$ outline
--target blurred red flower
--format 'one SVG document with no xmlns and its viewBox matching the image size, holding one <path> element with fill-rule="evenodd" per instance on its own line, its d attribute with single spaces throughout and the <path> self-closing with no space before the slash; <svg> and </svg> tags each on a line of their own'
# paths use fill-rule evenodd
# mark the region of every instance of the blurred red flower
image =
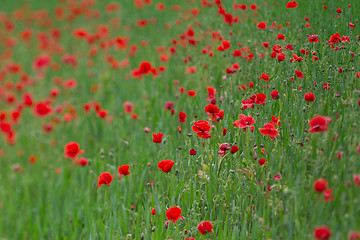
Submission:
<svg viewBox="0 0 360 240">
<path fill-rule="evenodd" d="M 316 227 L 314 231 L 314 235 L 315 239 L 320 240 L 326 240 L 330 238 L 332 234 L 331 233 L 330 228 L 326 226 L 318 226 L 320 227 Z"/>
<path fill-rule="evenodd" d="M 151 140 L 155 143 L 161 143 L 162 142 L 162 138 L 164 135 L 165 134 L 159 133 L 155 134 L 157 133 L 152 133 L 153 137 L 153 140 Z"/>
<path fill-rule="evenodd" d="M 295 1 L 291 1 L 286 4 L 286 8 L 296 8 L 298 5 L 299 4 Z"/>
<path fill-rule="evenodd" d="M 211 138 L 210 134 L 208 132 L 210 131 L 211 127 L 207 121 L 203 120 L 198 120 L 200 121 L 194 122 L 194 125 L 192 126 L 192 130 L 197 133 L 197 136 L 204 139 Z"/>
<path fill-rule="evenodd" d="M 198 230 L 202 235 L 212 232 L 213 228 L 213 226 L 211 222 L 209 221 L 206 221 L 199 223 L 198 228 Z"/>
<path fill-rule="evenodd" d="M 112 175 L 108 172 L 104 172 L 100 174 L 98 178 L 98 187 L 100 188 L 103 184 L 107 184 L 110 188 L 110 183 L 111 183 L 113 179 Z"/>
<path fill-rule="evenodd" d="M 157 165 L 159 169 L 166 173 L 171 171 L 172 167 L 173 167 L 174 161 L 165 159 L 165 160 L 160 161 Z"/>
<path fill-rule="evenodd" d="M 309 121 L 310 128 L 308 131 L 311 133 L 327 131 L 328 129 L 328 124 L 331 123 L 331 118 L 327 117 L 317 116 L 313 118 Z"/>
<path fill-rule="evenodd" d="M 80 145 L 78 143 L 74 142 L 69 142 L 71 143 L 66 144 L 64 148 L 64 155 L 66 158 L 73 159 L 76 157 L 77 157 L 77 155 L 85 153 L 84 152 L 84 150 L 80 150 Z"/>
<path fill-rule="evenodd" d="M 129 165 L 123 165 L 118 168 L 118 172 L 120 176 L 121 179 L 122 175 L 126 175 L 124 176 L 130 175 L 129 169 Z"/>
<path fill-rule="evenodd" d="M 183 219 L 185 218 L 179 214 L 181 214 L 181 209 L 178 207 L 171 207 L 173 208 L 169 208 L 166 212 L 167 221 L 168 220 L 170 220 L 174 222 L 172 223 L 176 223 L 180 218 Z"/>
</svg>

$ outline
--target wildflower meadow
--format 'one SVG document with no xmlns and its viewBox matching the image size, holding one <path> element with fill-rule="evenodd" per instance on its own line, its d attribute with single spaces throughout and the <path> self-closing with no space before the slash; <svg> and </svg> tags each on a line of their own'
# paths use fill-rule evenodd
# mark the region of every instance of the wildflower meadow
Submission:
<svg viewBox="0 0 360 240">
<path fill-rule="evenodd" d="M 307 240 L 360 240 L 360 1 L 356 0 L 275 0 L 32 0 L 0 0 L 0 240 L 110 240 L 114 239 L 197 240 L 248 240 Z"/>
</svg>

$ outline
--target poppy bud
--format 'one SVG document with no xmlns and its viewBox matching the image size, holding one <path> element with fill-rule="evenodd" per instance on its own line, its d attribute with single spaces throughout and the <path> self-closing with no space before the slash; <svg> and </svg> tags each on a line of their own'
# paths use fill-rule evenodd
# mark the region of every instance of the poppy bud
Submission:
<svg viewBox="0 0 360 240">
<path fill-rule="evenodd" d="M 223 136 L 225 136 L 227 132 L 227 129 L 225 128 L 223 128 Z"/>
</svg>

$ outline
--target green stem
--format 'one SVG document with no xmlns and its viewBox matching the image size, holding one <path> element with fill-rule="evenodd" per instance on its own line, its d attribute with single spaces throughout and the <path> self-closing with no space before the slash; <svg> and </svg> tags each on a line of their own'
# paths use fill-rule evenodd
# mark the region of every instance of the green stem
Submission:
<svg viewBox="0 0 360 240">
<path fill-rule="evenodd" d="M 105 211 L 106 202 L 107 192 L 107 187 L 108 189 L 107 185 L 105 191 L 104 205 L 104 213 Z"/>
</svg>

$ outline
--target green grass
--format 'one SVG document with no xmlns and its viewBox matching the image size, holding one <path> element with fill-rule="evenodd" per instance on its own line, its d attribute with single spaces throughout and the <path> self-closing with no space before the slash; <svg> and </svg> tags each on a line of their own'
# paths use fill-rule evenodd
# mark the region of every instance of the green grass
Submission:
<svg viewBox="0 0 360 240">
<path fill-rule="evenodd" d="M 7 1 L 0 4 L 0 56 L 6 51 L 13 53 L 11 58 L 0 57 L 3 78 L 0 82 L 0 109 L 8 115 L 4 122 L 10 122 L 11 112 L 21 103 L 23 92 L 31 92 L 36 102 L 49 98 L 49 91 L 56 86 L 60 91 L 60 95 L 52 100 L 52 108 L 63 107 L 63 113 L 54 113 L 42 119 L 34 116 L 33 109 L 23 107 L 18 124 L 12 124 L 16 137 L 16 145 L 7 144 L 5 132 L 0 140 L 1 155 L 0 181 L 0 239 L 184 239 L 189 236 L 198 239 L 312 239 L 315 226 L 326 225 L 330 227 L 333 239 L 347 239 L 350 231 L 360 231 L 360 188 L 353 183 L 353 175 L 360 173 L 359 155 L 356 150 L 360 142 L 359 100 L 360 80 L 355 75 L 359 71 L 359 44 L 358 1 L 328 1 L 326 11 L 320 1 L 298 0 L 299 7 L 286 10 L 286 1 L 268 2 L 266 7 L 262 1 L 243 1 L 249 7 L 252 2 L 258 5 L 256 17 L 253 10 L 234 10 L 232 1 L 222 0 L 225 10 L 240 17 L 239 23 L 228 26 L 218 14 L 217 6 L 203 7 L 200 1 L 163 1 L 167 8 L 161 12 L 154 9 L 157 1 L 143 8 L 134 7 L 133 1 L 97 1 L 85 7 L 86 11 L 73 21 L 57 20 L 53 11 L 59 5 L 67 9 L 68 4 L 55 1 L 26 1 L 31 8 L 23 7 L 24 1 Z M 212 123 L 211 138 L 203 141 L 190 129 L 194 121 L 209 119 L 204 109 L 209 103 L 207 92 L 209 86 L 216 88 L 217 107 L 225 113 L 222 121 Z M 161 62 L 156 48 L 163 45 L 168 53 L 173 45 L 172 41 L 188 30 L 189 25 L 195 31 L 196 47 L 188 44 L 184 48 L 176 44 L 177 54 L 170 54 L 169 62 Z M 76 165 L 64 157 L 64 145 L 75 140 L 85 152 L 83 156 L 89 160 L 89 165 L 84 167 Z M 38 48 L 38 34 L 45 33 L 49 36 L 54 27 L 60 31 L 61 37 L 57 44 L 64 50 L 58 53 Z M 73 37 L 72 32 L 79 27 L 93 34 L 101 24 L 109 27 L 109 36 L 90 44 Z M 150 61 L 155 68 L 163 65 L 167 70 L 155 78 L 148 74 L 141 80 L 130 77 L 130 71 L 138 67 L 142 61 Z M 316 114 L 333 118 L 328 131 L 319 133 L 307 133 L 308 123 Z M 42 76 L 32 67 L 34 58 L 45 53 L 61 67 L 57 70 L 46 69 Z M 335 199 L 325 203 L 313 189 L 313 183 L 320 178 L 327 179 Z M 281 117 L 278 137 L 272 140 L 258 131 L 271 120 L 272 115 Z M 240 114 L 250 115 L 256 120 L 254 132 L 234 128 L 233 123 Z M 86 115 L 82 106 L 92 101 L 99 102 L 113 120 L 99 119 L 93 110 Z M 127 36 L 130 40 L 127 48 L 101 50 L 100 44 L 120 36 Z M 265 105 L 255 105 L 254 109 L 241 110 L 242 101 L 259 92 L 267 95 Z M 165 227 L 167 208 L 179 206 L 185 219 Z M 350 42 L 334 45 L 346 48 L 335 51 L 329 47 L 328 38 L 338 32 L 342 36 L 350 36 Z M 212 30 L 220 32 L 223 38 L 231 42 L 231 48 L 223 52 L 216 51 L 221 42 L 211 39 Z M 220 144 L 225 142 L 238 145 L 239 152 L 221 157 L 218 153 Z M 233 58 L 232 51 L 246 46 L 256 57 L 248 62 L 243 57 Z M 127 58 L 130 65 L 122 69 L 114 69 L 105 61 L 109 55 L 120 61 Z M 19 83 L 24 72 L 35 82 L 19 91 L 6 85 Z M 270 57 L 274 44 L 280 44 L 287 58 L 282 63 Z M 110 172 L 114 177 L 110 187 L 97 185 L 98 177 L 102 172 Z M 55 77 L 77 80 L 76 89 L 67 89 L 55 83 Z M 211 221 L 214 227 L 213 232 L 202 236 L 197 229 L 198 224 L 206 220 Z M 163 173 L 156 164 L 165 159 L 176 161 L 170 173 Z M 126 101 L 134 102 L 134 111 L 138 116 L 137 121 L 124 112 L 122 104 Z M 18 36 L 24 28 L 32 29 L 33 35 L 28 46 Z M 22 65 L 21 73 L 6 73 L 5 68 L 10 61 Z M 72 67 L 63 63 L 62 58 L 66 53 L 77 57 L 77 67 Z M 125 164 L 130 165 L 130 175 L 118 180 L 117 168 Z M 135 26 L 135 20 L 156 18 L 156 23 L 140 28 Z M 107 14 L 104 9 L 107 3 L 119 2 L 120 11 Z M 48 16 L 39 20 L 31 20 L 34 12 L 41 9 L 48 10 Z M 152 132 L 161 132 L 165 135 L 161 144 L 152 143 Z M 15 25 L 14 31 L 5 31 L 3 13 Z M 242 70 L 234 74 L 226 74 L 226 68 L 237 62 Z M 71 111 L 70 106 L 76 110 L 76 117 L 69 122 L 63 120 L 64 114 Z M 8 36 L 17 40 L 16 47 L 6 47 L 3 43 Z M 51 133 L 43 133 L 42 123 L 53 123 L 54 129 Z M 167 101 L 174 102 L 175 115 L 163 109 Z M 304 101 L 304 94 L 311 91 L 317 98 L 311 103 Z M 268 30 L 259 30 L 254 21 L 266 21 Z M 319 43 L 309 43 L 307 35 L 319 34 Z M 201 52 L 207 45 L 215 52 L 213 58 Z M 186 124 L 178 121 L 179 110 L 187 113 Z M 22 8 L 26 17 L 17 20 L 13 12 Z M 289 63 L 293 53 L 304 58 L 302 62 Z M 193 7 L 201 11 L 196 17 L 185 17 Z M 112 18 L 120 18 L 119 28 L 114 28 L 110 23 Z M 271 74 L 271 81 L 258 80 L 262 73 Z M 99 52 L 91 58 L 88 53 L 92 46 L 96 46 Z M 100 12 L 99 18 L 86 18 L 85 13 Z M 269 95 L 274 89 L 278 90 L 280 98 L 275 100 Z M 303 71 L 305 78 L 297 79 L 294 69 Z M 262 158 L 268 159 L 267 167 L 260 167 L 258 161 Z M 133 57 L 129 55 L 133 43 L 139 49 Z M 196 74 L 186 74 L 186 68 L 196 66 Z M 241 84 L 247 86 L 250 81 L 254 82 L 254 88 L 238 89 Z M 282 29 L 269 29 L 273 22 L 283 25 Z M 186 95 L 186 90 L 195 90 L 197 94 L 194 98 Z M 35 164 L 28 163 L 30 154 L 38 157 Z M 177 13 L 170 9 L 175 3 L 182 7 Z M 316 51 L 319 61 L 311 61 L 312 51 Z M 9 95 L 17 96 L 12 104 L 6 102 Z M 278 33 L 285 34 L 286 40 L 276 40 Z M 22 172 L 13 171 L 15 163 L 23 168 Z M 193 147 L 198 154 L 191 157 L 188 151 Z M 323 90 L 323 82 L 330 83 L 330 90 Z M 310 50 L 308 57 L 301 54 L 300 49 Z M 271 48 L 265 49 L 260 45 L 268 41 Z M 293 51 L 284 49 L 287 44 L 293 44 Z M 343 11 L 337 19 L 336 9 L 340 7 Z M 90 91 L 93 85 L 100 86 L 97 92 Z M 335 158 L 335 153 L 343 152 L 342 159 Z M 272 179 L 277 173 L 281 176 L 280 182 Z M 305 27 L 305 17 L 309 18 L 310 28 Z M 349 21 L 356 25 L 354 29 L 348 28 Z M 227 128 L 229 132 L 223 137 L 222 128 Z M 185 94 L 180 94 L 179 87 L 185 87 Z M 193 59 L 185 64 L 183 60 L 189 56 Z M 150 133 L 144 133 L 144 127 L 150 127 Z M 156 215 L 150 215 L 152 207 L 156 209 Z M 42 26 L 49 20 L 53 23 L 49 26 Z M 88 67 L 88 60 L 93 61 L 93 67 Z M 140 46 L 145 39 L 148 46 Z M 339 67 L 346 71 L 339 74 Z M 257 56 L 266 53 L 264 59 Z"/>
</svg>

